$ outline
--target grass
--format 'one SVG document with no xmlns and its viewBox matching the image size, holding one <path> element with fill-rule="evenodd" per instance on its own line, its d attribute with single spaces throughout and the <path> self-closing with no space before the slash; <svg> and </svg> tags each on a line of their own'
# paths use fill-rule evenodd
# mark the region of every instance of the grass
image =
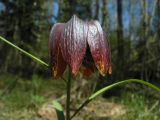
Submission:
<svg viewBox="0 0 160 120">
<path fill-rule="evenodd" d="M 138 120 L 159 120 L 160 118 L 160 102 L 158 98 L 157 99 L 153 98 L 149 98 L 142 94 L 132 94 L 129 96 L 130 95 L 125 95 L 125 101 L 124 103 L 127 107 L 128 105 L 128 114 L 126 114 L 126 118 L 132 119 L 132 120 L 136 118 Z"/>
<path fill-rule="evenodd" d="M 65 88 L 64 83 L 61 81 L 54 81 L 50 79 L 46 79 L 44 80 L 35 75 L 33 76 L 31 80 L 24 79 L 15 77 L 16 76 L 8 75 L 1 75 L 0 80 L 0 96 L 1 94 L 0 101 L 0 120 L 18 120 L 20 116 L 22 120 L 31 120 L 31 116 L 33 120 L 37 117 L 35 117 L 35 113 L 40 106 L 51 99 L 57 99 L 54 97 L 60 97 L 63 93 L 62 89 L 63 91 Z M 15 80 L 17 80 L 16 85 L 14 85 Z M 12 91 L 7 89 L 11 89 L 12 87 Z"/>
<path fill-rule="evenodd" d="M 52 81 L 54 80 L 38 77 L 40 76 L 35 75 L 29 80 L 23 78 L 17 77 L 19 76 L 7 75 L 0 75 L 0 120 L 40 120 L 38 116 L 37 115 L 37 110 L 45 103 L 56 99 L 62 96 L 65 92 L 65 82 L 62 80 Z M 127 112 L 126 113 L 123 117 L 115 119 L 118 120 L 159 120 L 160 118 L 160 101 L 159 93 L 155 92 L 155 91 L 150 89 L 146 89 L 146 87 L 143 91 L 141 88 L 130 90 L 124 88 L 121 94 L 122 95 L 109 98 L 108 101 L 125 106 Z M 98 101 L 96 98 L 95 102 Z"/>
<path fill-rule="evenodd" d="M 123 91 L 121 96 L 117 98 L 118 97 L 112 98 L 111 97 L 111 101 L 115 101 L 113 102 L 121 104 L 125 106 L 126 106 L 127 112 L 124 117 L 123 120 L 159 120 L 160 118 L 160 96 L 156 95 L 160 93 L 158 93 L 150 89 L 146 88 L 144 88 L 140 90 L 140 88 L 139 88 L 136 90 Z"/>
</svg>

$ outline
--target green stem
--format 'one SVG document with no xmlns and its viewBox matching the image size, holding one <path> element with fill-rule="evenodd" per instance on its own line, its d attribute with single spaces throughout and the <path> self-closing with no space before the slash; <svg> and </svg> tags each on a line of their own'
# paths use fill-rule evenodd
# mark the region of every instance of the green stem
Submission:
<svg viewBox="0 0 160 120">
<path fill-rule="evenodd" d="M 46 67 L 50 66 L 48 64 L 38 58 L 24 50 L 17 46 L 12 43 L 1 36 L 0 35 L 0 40 L 1 40 L 14 48 L 18 50 L 29 57 L 33 59 L 39 63 L 46 66 Z"/>
<path fill-rule="evenodd" d="M 121 81 L 105 87 L 101 89 L 95 93 L 93 94 L 82 104 L 80 106 L 71 117 L 71 119 L 76 116 L 76 115 L 80 110 L 94 99 L 105 92 L 110 90 L 111 89 L 119 86 L 122 85 L 129 83 L 139 83 L 147 86 L 158 91 L 159 92 L 160 92 L 160 88 L 148 82 L 142 80 L 134 79 L 131 79 L 127 80 Z"/>
<path fill-rule="evenodd" d="M 68 75 L 67 88 L 67 93 L 66 106 L 66 120 L 70 120 L 71 119 L 70 116 L 70 98 L 71 84 L 71 79 L 72 77 L 70 69 Z"/>
</svg>

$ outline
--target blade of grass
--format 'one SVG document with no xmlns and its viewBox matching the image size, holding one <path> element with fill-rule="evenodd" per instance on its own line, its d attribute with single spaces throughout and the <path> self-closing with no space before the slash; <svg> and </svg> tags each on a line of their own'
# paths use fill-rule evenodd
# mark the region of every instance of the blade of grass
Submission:
<svg viewBox="0 0 160 120">
<path fill-rule="evenodd" d="M 17 46 L 6 39 L 1 36 L 0 35 L 0 40 L 1 40 L 11 46 L 17 50 L 18 50 L 22 53 L 26 55 L 32 59 L 43 65 L 47 66 L 46 67 L 50 66 L 45 62 L 43 61 L 31 54 Z"/>
</svg>

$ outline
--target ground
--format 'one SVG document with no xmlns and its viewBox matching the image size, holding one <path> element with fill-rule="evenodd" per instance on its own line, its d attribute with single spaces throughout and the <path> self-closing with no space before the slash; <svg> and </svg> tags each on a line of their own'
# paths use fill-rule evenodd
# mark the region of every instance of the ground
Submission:
<svg viewBox="0 0 160 120">
<path fill-rule="evenodd" d="M 21 78 L 16 76 L 10 75 L 1 75 L 0 78 L 0 120 L 56 120 L 53 117 L 55 113 L 53 108 L 52 101 L 55 100 L 59 100 L 61 104 L 65 107 L 65 82 L 62 80 L 55 81 L 47 78 L 43 78 L 36 75 L 33 76 L 30 80 Z M 121 88 L 121 92 L 120 95 L 113 96 L 106 98 L 99 97 L 92 102 L 87 105 L 73 120 L 160 120 L 160 98 L 159 93 L 153 90 L 147 88 L 143 86 L 138 86 L 133 84 Z M 83 90 L 84 85 L 82 83 L 82 87 L 78 88 L 78 91 L 73 91 L 76 90 L 76 83 L 73 83 L 72 99 L 78 98 L 80 100 L 72 100 L 72 104 L 73 110 L 80 105 L 84 99 L 83 93 L 87 91 L 79 92 Z"/>
</svg>

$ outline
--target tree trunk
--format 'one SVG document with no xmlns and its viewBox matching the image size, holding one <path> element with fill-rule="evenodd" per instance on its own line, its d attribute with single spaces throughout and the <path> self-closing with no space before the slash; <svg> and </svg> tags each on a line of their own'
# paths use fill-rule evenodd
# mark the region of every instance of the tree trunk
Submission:
<svg viewBox="0 0 160 120">
<path fill-rule="evenodd" d="M 148 72 L 146 63 L 147 59 L 147 40 L 148 36 L 147 38 L 148 28 L 148 23 L 147 14 L 146 10 L 147 6 L 146 0 L 142 0 L 142 5 L 141 3 L 142 7 L 142 36 L 141 40 L 142 48 L 143 48 L 141 52 L 142 52 L 140 56 L 142 57 L 141 61 L 142 59 L 142 66 L 141 75 L 141 79 L 143 79 L 147 80 L 148 79 L 147 70 Z"/>
<path fill-rule="evenodd" d="M 152 22 L 154 23 L 152 23 L 154 28 L 152 29 L 156 29 L 156 33 L 154 34 L 155 44 L 157 45 L 156 48 L 156 53 L 159 53 L 160 50 L 160 0 L 156 0 L 155 3 L 153 16 L 152 20 L 153 18 Z M 156 76 L 158 80 L 160 77 L 160 59 L 158 58 L 156 62 L 156 69 L 155 67 L 156 71 Z M 160 55 L 154 54 L 158 56 Z M 159 19 L 157 19 L 158 17 Z"/>
<path fill-rule="evenodd" d="M 108 34 L 107 34 L 109 29 L 109 19 L 108 14 L 107 10 L 108 12 L 107 5 L 107 0 L 103 0 L 103 19 L 102 24 L 104 31 L 107 35 L 107 36 L 108 38 Z"/>
<path fill-rule="evenodd" d="M 124 45 L 123 34 L 123 30 L 122 15 L 122 0 L 117 0 L 117 51 L 118 49 L 117 54 L 117 66 L 118 70 L 117 68 L 118 72 L 117 72 L 118 74 L 118 79 L 123 79 L 124 77 Z"/>
</svg>

